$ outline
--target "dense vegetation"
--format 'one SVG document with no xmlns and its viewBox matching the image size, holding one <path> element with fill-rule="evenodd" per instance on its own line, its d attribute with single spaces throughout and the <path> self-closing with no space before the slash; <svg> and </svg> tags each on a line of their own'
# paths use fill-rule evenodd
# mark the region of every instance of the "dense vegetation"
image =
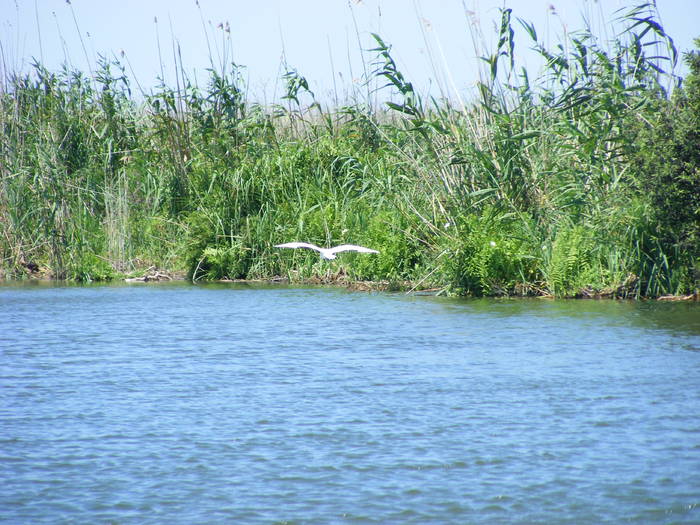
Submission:
<svg viewBox="0 0 700 525">
<path fill-rule="evenodd" d="M 287 89 L 283 104 L 265 108 L 249 101 L 237 65 L 211 71 L 206 89 L 192 84 L 180 70 L 176 89 L 162 84 L 142 101 L 133 96 L 121 62 L 101 59 L 93 79 L 70 69 L 52 73 L 37 63 L 31 73 L 10 75 L 0 96 L 0 266 L 7 278 L 39 274 L 61 279 L 105 280 L 153 266 L 185 272 L 194 279 L 291 277 L 294 281 L 328 276 L 438 287 L 452 293 L 480 295 L 508 294 L 599 295 L 642 297 L 694 292 L 700 285 L 700 54 L 685 55 L 691 72 L 682 86 L 672 73 L 677 51 L 654 16 L 653 5 L 645 4 L 625 12 L 616 41 L 604 45 L 590 30 L 572 34 L 554 50 L 543 47 L 532 24 L 511 19 L 511 10 L 503 9 L 498 45 L 484 60 L 486 67 L 477 99 L 468 105 L 421 99 L 393 61 L 390 47 L 376 34 L 371 79 L 381 79 L 392 101 L 377 109 L 359 102 L 330 110 L 316 102 L 306 80 L 293 69 L 283 76 Z M 301 239 L 324 245 L 351 242 L 380 249 L 378 257 L 347 254 L 334 263 L 320 262 L 315 252 L 273 249 L 275 243 Z M 544 75 L 533 80 L 515 63 L 515 29 L 523 31 L 545 63 Z"/>
</svg>

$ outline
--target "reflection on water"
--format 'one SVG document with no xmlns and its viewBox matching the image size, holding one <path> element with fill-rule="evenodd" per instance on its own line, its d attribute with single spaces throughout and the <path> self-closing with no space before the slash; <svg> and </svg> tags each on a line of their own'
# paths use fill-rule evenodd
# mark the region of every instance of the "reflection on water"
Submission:
<svg viewBox="0 0 700 525">
<path fill-rule="evenodd" d="M 347 292 L 335 289 L 171 284 L 114 286 L 0 286 L 0 510 L 7 523 L 61 522 L 178 523 L 208 522 L 366 522 L 545 523 L 698 522 L 700 497 L 700 309 L 698 305 L 601 301 L 465 300 Z"/>
</svg>

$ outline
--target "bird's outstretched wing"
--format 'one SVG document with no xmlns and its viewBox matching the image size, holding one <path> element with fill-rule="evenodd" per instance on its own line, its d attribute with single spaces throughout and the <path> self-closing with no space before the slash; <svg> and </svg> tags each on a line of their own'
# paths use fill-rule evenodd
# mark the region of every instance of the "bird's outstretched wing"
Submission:
<svg viewBox="0 0 700 525">
<path fill-rule="evenodd" d="M 292 249 L 301 248 L 306 248 L 321 252 L 322 250 L 321 248 L 315 245 L 310 243 L 300 242 L 292 242 L 276 245 L 274 247 L 283 248 L 294 248 Z"/>
<path fill-rule="evenodd" d="M 364 253 L 380 253 L 376 250 L 372 249 L 361 246 L 349 244 L 344 244 L 331 248 L 329 251 L 333 253 L 337 253 L 347 251 L 354 251 Z"/>
</svg>

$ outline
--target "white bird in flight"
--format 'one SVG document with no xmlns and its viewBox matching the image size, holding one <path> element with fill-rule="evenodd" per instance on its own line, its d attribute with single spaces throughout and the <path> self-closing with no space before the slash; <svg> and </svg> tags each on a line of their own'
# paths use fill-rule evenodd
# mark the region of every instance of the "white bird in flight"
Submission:
<svg viewBox="0 0 700 525">
<path fill-rule="evenodd" d="M 274 246 L 278 248 L 305 248 L 314 250 L 319 252 L 322 259 L 331 260 L 336 258 L 336 254 L 345 251 L 353 251 L 363 253 L 379 253 L 379 251 L 357 245 L 345 244 L 330 248 L 322 248 L 311 243 L 299 242 L 290 242 Z"/>
</svg>

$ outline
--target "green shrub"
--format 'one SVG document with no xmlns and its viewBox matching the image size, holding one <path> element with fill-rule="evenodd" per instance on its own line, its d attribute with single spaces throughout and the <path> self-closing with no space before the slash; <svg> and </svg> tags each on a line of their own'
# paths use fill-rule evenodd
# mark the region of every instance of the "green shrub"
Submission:
<svg viewBox="0 0 700 525">
<path fill-rule="evenodd" d="M 246 277 L 251 263 L 248 252 L 243 246 L 214 247 L 210 246 L 204 249 L 201 256 L 191 274 L 193 280 L 241 279 Z"/>
<path fill-rule="evenodd" d="M 415 276 L 421 264 L 424 249 L 418 241 L 419 233 L 406 217 L 397 210 L 374 213 L 369 219 L 367 225 L 358 241 L 362 245 L 378 249 L 381 253 L 373 255 L 355 256 L 352 265 L 352 274 L 356 279 L 394 281 L 411 279 Z"/>
<path fill-rule="evenodd" d="M 109 263 L 95 254 L 84 254 L 70 265 L 66 278 L 81 282 L 108 281 L 113 279 L 116 275 L 115 271 Z"/>
<path fill-rule="evenodd" d="M 583 289 L 592 285 L 599 276 L 594 271 L 594 260 L 593 253 L 594 245 L 592 237 L 587 229 L 580 226 L 566 227 L 558 231 L 551 247 L 551 251 L 545 261 L 545 273 L 547 286 L 554 295 L 561 296 L 574 296 Z"/>
<path fill-rule="evenodd" d="M 513 293 L 523 289 L 521 285 L 534 279 L 536 274 L 536 260 L 532 253 L 532 243 L 527 241 L 526 233 L 520 230 L 517 223 L 510 220 L 495 221 L 488 218 L 489 209 L 482 216 L 470 215 L 461 220 L 456 226 L 455 237 L 450 240 L 442 258 L 443 272 L 449 281 L 451 290 L 456 293 L 480 296 L 485 295 L 501 295 Z"/>
<path fill-rule="evenodd" d="M 649 268 L 666 267 L 666 271 L 681 272 L 677 292 L 688 291 L 699 286 L 700 274 L 697 259 L 700 254 L 700 52 L 695 51 L 686 55 L 686 61 L 690 68 L 690 74 L 683 89 L 678 91 L 671 100 L 661 99 L 655 101 L 653 111 L 645 113 L 645 118 L 633 122 L 633 132 L 628 144 L 628 153 L 638 188 L 649 200 L 652 206 L 653 219 L 657 225 L 654 237 L 649 239 L 644 251 L 653 261 Z M 700 38 L 695 44 L 700 46 Z"/>
</svg>

